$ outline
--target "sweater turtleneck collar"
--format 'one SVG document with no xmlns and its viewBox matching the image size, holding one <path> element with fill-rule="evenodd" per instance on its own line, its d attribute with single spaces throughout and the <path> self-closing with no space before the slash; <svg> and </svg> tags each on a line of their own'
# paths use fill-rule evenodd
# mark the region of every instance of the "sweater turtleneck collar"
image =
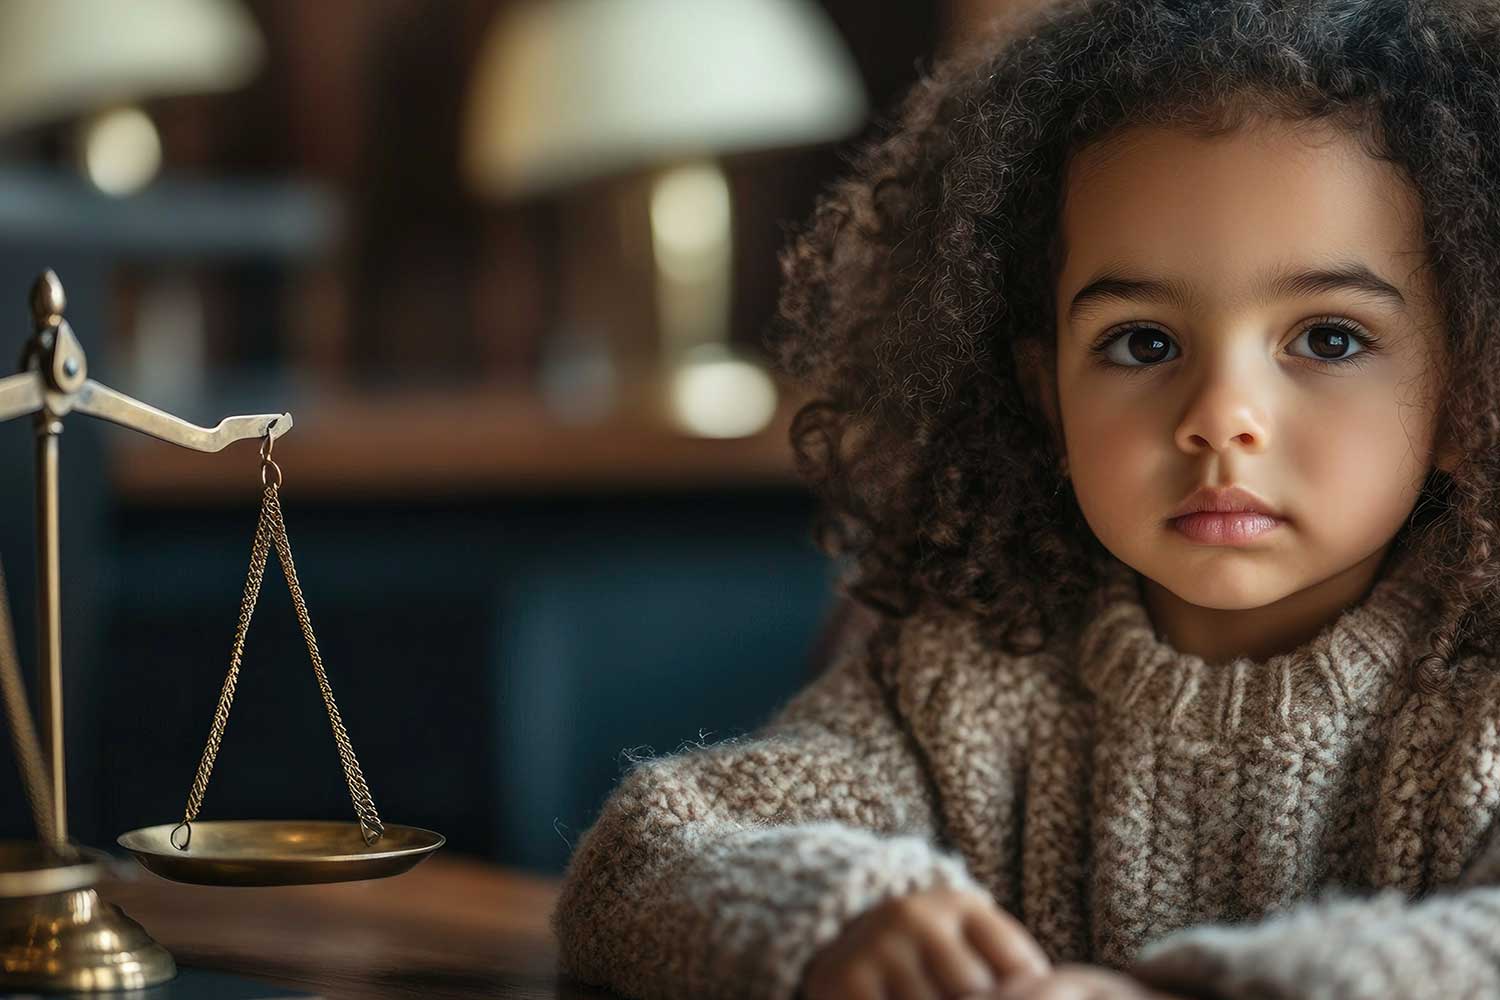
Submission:
<svg viewBox="0 0 1500 1000">
<path fill-rule="evenodd" d="M 1436 604 L 1436 594 L 1419 578 L 1417 562 L 1407 550 L 1397 548 L 1387 560 L 1385 570 L 1364 600 L 1346 608 L 1312 639 L 1293 650 L 1258 661 L 1244 655 L 1228 663 L 1208 664 L 1201 656 L 1180 652 L 1157 634 L 1145 605 L 1139 573 L 1111 555 L 1106 557 L 1104 580 L 1096 595 L 1093 615 L 1079 634 L 1078 659 L 1080 681 L 1114 714 L 1205 736 L 1251 728 L 1258 731 L 1283 729 L 1299 718 L 1336 715 L 1341 717 L 1376 708 L 1393 683 L 1404 681 Z"/>
</svg>

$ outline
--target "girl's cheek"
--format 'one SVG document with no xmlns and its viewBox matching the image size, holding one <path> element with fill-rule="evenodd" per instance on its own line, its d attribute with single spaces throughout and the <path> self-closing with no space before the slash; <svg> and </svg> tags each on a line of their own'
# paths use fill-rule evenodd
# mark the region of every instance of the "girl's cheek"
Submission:
<svg viewBox="0 0 1500 1000">
<path fill-rule="evenodd" d="M 1421 459 L 1429 452 L 1430 427 L 1420 415 L 1394 412 L 1388 399 L 1350 400 L 1350 405 L 1324 413 L 1319 421 L 1300 421 L 1294 441 L 1295 469 L 1299 486 L 1298 506 L 1308 518 L 1331 532 L 1349 533 L 1377 542 L 1396 531 L 1418 497 L 1427 468 Z"/>
<path fill-rule="evenodd" d="M 1140 533 L 1162 517 L 1178 497 L 1168 497 L 1172 484 L 1170 473 L 1170 434 L 1139 413 L 1129 414 L 1094 406 L 1068 425 L 1070 474 L 1076 498 L 1084 517 L 1098 537 L 1108 545 Z"/>
<path fill-rule="evenodd" d="M 1082 391 L 1069 399 L 1065 422 L 1070 468 L 1079 468 L 1089 480 L 1129 482 L 1160 467 L 1162 453 L 1172 447 L 1171 429 L 1137 399 L 1132 402 L 1117 400 L 1107 391 Z"/>
</svg>

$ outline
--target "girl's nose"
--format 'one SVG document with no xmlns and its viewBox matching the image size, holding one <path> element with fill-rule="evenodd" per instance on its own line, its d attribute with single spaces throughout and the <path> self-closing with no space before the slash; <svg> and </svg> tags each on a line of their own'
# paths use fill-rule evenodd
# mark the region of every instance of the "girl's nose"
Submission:
<svg viewBox="0 0 1500 1000">
<path fill-rule="evenodd" d="M 1253 453 L 1264 451 L 1270 446 L 1269 424 L 1249 378 L 1229 370 L 1207 374 L 1195 387 L 1175 431 L 1176 444 L 1187 454 L 1238 450 Z"/>
</svg>

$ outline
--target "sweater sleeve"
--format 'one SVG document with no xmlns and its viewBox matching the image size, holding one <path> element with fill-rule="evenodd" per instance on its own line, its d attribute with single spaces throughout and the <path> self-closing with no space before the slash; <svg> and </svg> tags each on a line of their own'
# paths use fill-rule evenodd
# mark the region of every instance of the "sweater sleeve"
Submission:
<svg viewBox="0 0 1500 1000">
<path fill-rule="evenodd" d="M 1160 989 L 1190 997 L 1220 1000 L 1405 1000 L 1434 997 L 1500 997 L 1500 887 L 1479 887 L 1441 892 L 1414 903 L 1395 889 L 1369 896 L 1331 895 L 1252 925 L 1202 925 L 1177 932 L 1143 949 L 1131 973 L 1134 977 Z"/>
<path fill-rule="evenodd" d="M 1202 925 L 1175 932 L 1143 949 L 1130 973 L 1148 984 L 1187 996 L 1228 1000 L 1413 1000 L 1431 997 L 1500 997 L 1500 828 L 1498 824 L 1488 846 L 1471 862 L 1459 880 L 1415 901 L 1393 888 L 1363 897 L 1338 890 L 1257 923 L 1236 925 Z"/>
<path fill-rule="evenodd" d="M 873 642 L 850 649 L 752 736 L 640 762 L 625 775 L 573 852 L 551 922 L 558 937 L 562 972 L 643 1000 L 738 998 L 792 1000 L 808 960 L 859 914 L 884 899 L 936 886 L 963 887 L 982 892 L 957 856 L 939 847 L 932 794 L 921 762 L 888 702 L 882 681 L 896 653 L 884 628 Z"/>
</svg>

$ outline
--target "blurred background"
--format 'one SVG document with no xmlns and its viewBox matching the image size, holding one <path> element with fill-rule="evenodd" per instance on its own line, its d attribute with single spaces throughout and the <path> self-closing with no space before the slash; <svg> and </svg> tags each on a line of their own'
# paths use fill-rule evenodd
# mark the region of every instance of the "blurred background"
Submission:
<svg viewBox="0 0 1500 1000">
<path fill-rule="evenodd" d="M 30 335 L 27 289 L 42 268 L 57 270 L 94 379 L 201 425 L 230 414 L 292 411 L 297 425 L 276 447 L 290 538 L 333 689 L 382 817 L 443 832 L 451 850 L 555 874 L 631 758 L 746 733 L 814 675 L 836 625 L 835 566 L 811 544 L 812 499 L 794 476 L 786 430 L 800 390 L 769 375 L 759 341 L 777 301 L 777 253 L 856 143 L 881 125 L 922 69 L 984 24 L 999 0 L 319 0 L 8 0 L 0 9 L 0 314 L 15 358 Z M 180 819 L 227 667 L 260 495 L 259 462 L 253 442 L 205 456 L 74 415 L 61 439 L 63 643 L 70 825 L 76 840 L 110 849 L 121 831 Z M 353 818 L 328 723 L 281 574 L 269 569 L 232 712 L 202 818 Z M 22 418 L 0 426 L 0 542 L 23 660 L 35 696 L 33 426 Z M 0 766 L 0 837 L 33 835 L 13 765 Z"/>
</svg>

